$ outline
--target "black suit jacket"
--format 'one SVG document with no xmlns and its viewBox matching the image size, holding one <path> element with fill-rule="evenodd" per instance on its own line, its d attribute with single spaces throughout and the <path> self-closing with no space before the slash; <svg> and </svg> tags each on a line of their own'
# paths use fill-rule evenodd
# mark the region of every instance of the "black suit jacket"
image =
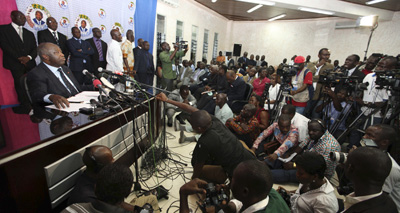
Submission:
<svg viewBox="0 0 400 213">
<path fill-rule="evenodd" d="M 37 52 L 36 47 L 37 49 L 36 41 L 33 33 L 27 29 L 23 28 L 23 43 L 18 34 L 11 24 L 6 25 L 0 25 L 0 46 L 3 51 L 3 67 L 10 70 L 25 73 L 30 70 L 36 66 L 35 58 L 37 57 Z M 25 65 L 21 64 L 18 58 L 24 56 L 26 56 L 29 55 L 33 58 Z"/>
<path fill-rule="evenodd" d="M 90 44 L 86 41 L 81 39 L 81 43 L 77 40 L 74 38 L 70 38 L 72 39 L 67 40 L 67 47 L 70 53 L 71 53 L 70 58 L 70 64 L 69 66 L 72 71 L 82 72 L 83 68 L 84 70 L 84 65 L 83 60 L 87 60 L 86 61 L 87 66 L 89 66 L 89 71 L 93 71 L 93 69 L 90 56 L 94 54 L 94 51 Z M 82 49 L 82 52 L 77 51 L 78 49 Z"/>
<path fill-rule="evenodd" d="M 242 64 L 242 68 L 245 69 L 246 69 L 246 67 L 248 63 L 249 59 L 247 58 L 241 57 L 237 60 L 239 61 L 237 62 Z"/>
<path fill-rule="evenodd" d="M 54 44 L 58 44 L 57 43 L 52 33 L 47 29 L 39 31 L 38 32 L 37 34 L 38 38 L 38 44 L 44 43 L 45 42 L 49 42 Z M 59 42 L 59 46 L 66 59 L 68 59 L 69 53 L 69 52 L 66 45 L 67 39 L 67 37 L 63 34 L 57 31 L 57 34 Z"/>
<path fill-rule="evenodd" d="M 90 44 L 94 51 L 94 54 L 92 55 L 91 56 L 92 63 L 95 70 L 96 72 L 99 66 L 100 67 L 101 67 L 99 59 L 99 53 L 95 44 L 94 39 L 95 38 L 92 38 L 85 40 Z M 103 58 L 106 65 L 107 63 L 106 64 L 107 47 L 107 43 L 105 43 L 102 39 L 101 41 L 102 50 Z M 104 69 L 106 68 L 104 67 L 103 67 Z"/>
<path fill-rule="evenodd" d="M 28 73 L 27 78 L 27 82 L 29 90 L 33 103 L 43 103 L 43 97 L 49 94 L 55 94 L 60 95 L 67 98 L 71 96 L 71 95 L 65 87 L 60 81 L 50 70 L 46 65 L 42 62 L 30 72 Z M 83 89 L 88 91 L 90 87 L 84 88 L 81 87 L 69 68 L 66 66 L 62 66 L 63 71 L 74 84 L 80 93 Z"/>
<path fill-rule="evenodd" d="M 387 194 L 383 193 L 379 196 L 368 200 L 357 203 L 353 205 L 344 212 L 345 213 L 374 213 L 378 212 L 393 213 L 398 213 L 397 208 L 395 204 L 391 198 L 387 195 Z"/>
<path fill-rule="evenodd" d="M 139 51 L 142 50 L 142 49 L 137 46 L 134 48 L 133 47 L 134 61 L 136 62 L 138 55 Z"/>
<path fill-rule="evenodd" d="M 134 65 L 134 71 L 135 69 L 137 73 L 142 74 L 147 74 L 154 75 L 155 71 L 154 63 L 152 54 L 151 54 L 147 51 L 142 49 L 138 49 Z"/>
<path fill-rule="evenodd" d="M 228 104 L 230 104 L 235 100 L 242 100 L 244 97 L 245 92 L 246 88 L 246 84 L 241 77 L 237 77 L 235 81 L 233 83 L 229 84 L 229 87 L 227 91 L 228 100 Z"/>
<path fill-rule="evenodd" d="M 231 66 L 234 66 L 234 60 L 235 59 L 231 58 L 228 63 L 227 65 L 229 69 Z"/>
</svg>

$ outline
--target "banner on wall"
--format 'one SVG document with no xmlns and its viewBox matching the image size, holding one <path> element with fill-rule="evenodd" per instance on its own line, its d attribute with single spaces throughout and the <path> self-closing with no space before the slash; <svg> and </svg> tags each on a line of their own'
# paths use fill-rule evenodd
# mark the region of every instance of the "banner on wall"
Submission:
<svg viewBox="0 0 400 213">
<path fill-rule="evenodd" d="M 102 39 L 107 43 L 111 40 L 110 31 L 113 29 L 118 29 L 124 37 L 127 30 L 134 30 L 134 17 L 136 9 L 136 0 L 118 0 L 118 2 L 114 1 L 100 0 L 87 0 L 83 1 L 75 0 L 42 0 L 38 1 L 32 0 L 16 0 L 18 9 L 23 12 L 26 16 L 27 21 L 24 27 L 33 32 L 36 37 L 38 31 L 47 29 L 46 21 L 47 17 L 54 17 L 58 22 L 58 31 L 63 34 L 72 39 L 71 27 L 78 27 L 81 32 L 81 39 L 87 39 L 92 37 L 92 28 L 96 27 L 100 29 L 102 33 Z"/>
</svg>

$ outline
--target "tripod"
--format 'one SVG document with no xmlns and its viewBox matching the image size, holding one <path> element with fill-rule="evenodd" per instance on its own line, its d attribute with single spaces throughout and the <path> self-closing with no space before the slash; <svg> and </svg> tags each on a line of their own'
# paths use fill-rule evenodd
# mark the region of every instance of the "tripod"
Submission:
<svg viewBox="0 0 400 213">
<path fill-rule="evenodd" d="M 285 89 L 284 85 L 282 85 L 279 90 L 278 93 L 277 98 L 276 100 L 273 108 L 271 114 L 270 124 L 271 124 L 278 121 L 278 120 L 282 107 L 287 104 L 286 103 L 287 98 L 291 98 L 294 97 L 290 95 L 288 90 L 286 89 Z"/>
</svg>

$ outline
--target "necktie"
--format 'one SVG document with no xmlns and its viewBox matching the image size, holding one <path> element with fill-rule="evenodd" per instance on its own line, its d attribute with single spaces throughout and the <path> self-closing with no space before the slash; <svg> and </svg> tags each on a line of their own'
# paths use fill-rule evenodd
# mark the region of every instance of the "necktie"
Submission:
<svg viewBox="0 0 400 213">
<path fill-rule="evenodd" d="M 59 46 L 59 41 L 57 37 L 56 32 L 53 32 L 54 39 L 55 39 L 58 46 Z"/>
<path fill-rule="evenodd" d="M 97 39 L 95 43 L 99 56 L 99 61 L 104 61 L 103 56 L 101 44 L 101 40 L 99 39 Z"/>
<path fill-rule="evenodd" d="M 23 40 L 23 31 L 22 26 L 17 27 L 19 28 L 19 35 L 22 42 Z"/>
<path fill-rule="evenodd" d="M 59 71 L 61 76 L 61 78 L 64 83 L 68 89 L 71 95 L 72 96 L 76 95 L 78 92 L 72 84 L 71 86 L 71 84 L 67 78 L 65 76 L 62 69 L 60 68 L 59 67 L 57 71 Z"/>
</svg>

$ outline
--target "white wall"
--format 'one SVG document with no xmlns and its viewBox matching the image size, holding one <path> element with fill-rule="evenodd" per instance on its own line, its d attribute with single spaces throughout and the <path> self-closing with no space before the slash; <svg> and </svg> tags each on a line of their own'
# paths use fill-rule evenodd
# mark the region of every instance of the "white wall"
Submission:
<svg viewBox="0 0 400 213">
<path fill-rule="evenodd" d="M 226 47 L 226 42 L 227 38 L 226 34 L 228 30 L 228 24 L 229 20 L 222 16 L 196 2 L 193 0 L 179 0 L 179 7 L 174 7 L 159 0 L 157 1 L 157 14 L 165 16 L 165 26 L 166 40 L 170 45 L 173 48 L 171 44 L 175 42 L 176 34 L 176 22 L 178 20 L 183 22 L 183 40 L 188 41 L 190 47 L 191 41 L 192 25 L 198 26 L 197 43 L 196 60 L 199 61 L 202 59 L 204 34 L 204 29 L 209 29 L 208 48 L 208 58 L 207 56 L 208 63 L 212 58 L 212 54 L 214 37 L 214 33 L 217 32 L 219 38 L 218 51 L 220 50 L 224 51 Z M 190 59 L 190 49 L 184 58 L 185 59 Z M 156 49 L 154 46 L 154 53 L 156 53 Z M 155 36 L 155 44 L 156 42 L 156 34 Z"/>
<path fill-rule="evenodd" d="M 332 61 L 338 59 L 342 65 L 346 57 L 352 54 L 357 54 L 363 59 L 370 32 L 370 30 L 365 28 L 349 29 L 335 29 L 336 22 L 344 22 L 352 20 L 340 18 L 323 18 L 321 19 L 316 19 L 285 21 L 278 21 L 270 22 L 266 21 L 248 22 L 234 22 L 230 42 L 227 46 L 233 46 L 234 43 L 242 44 L 242 52 L 247 51 L 251 54 L 266 54 L 266 59 L 270 64 L 277 65 L 285 58 L 289 60 L 294 55 L 311 55 L 311 61 L 316 61 L 319 49 L 326 47 L 331 50 L 331 57 Z M 368 51 L 368 55 L 374 52 L 395 55 L 400 54 L 400 12 L 396 12 L 392 20 L 393 21 L 381 22 L 373 34 L 370 46 Z"/>
<path fill-rule="evenodd" d="M 242 44 L 242 55 L 245 50 L 250 54 L 259 55 L 266 55 L 266 59 L 270 64 L 275 65 L 279 64 L 283 58 L 289 59 L 294 55 L 302 55 L 304 56 L 311 55 L 311 61 L 317 60 L 317 56 L 319 49 L 326 47 L 331 50 L 331 57 L 332 61 L 338 59 L 342 65 L 346 57 L 352 54 L 357 54 L 363 59 L 370 32 L 368 28 L 344 29 L 335 29 L 336 22 L 347 22 L 353 20 L 341 18 L 332 18 L 310 19 L 287 21 L 276 21 L 272 22 L 264 21 L 231 21 L 208 8 L 192 0 L 179 0 L 179 7 L 173 7 L 159 0 L 157 7 L 157 13 L 166 17 L 166 41 L 170 44 L 175 41 L 176 31 L 176 20 L 184 21 L 184 40 L 191 41 L 191 29 L 192 25 L 198 26 L 197 49 L 196 59 L 200 61 L 203 49 L 203 39 L 204 29 L 209 29 L 209 37 L 208 62 L 212 56 L 214 33 L 219 32 L 219 44 L 218 51 L 233 51 L 233 44 Z M 393 17 L 392 21 L 380 22 L 373 35 L 369 49 L 368 55 L 375 52 L 393 55 L 399 54 L 400 42 L 400 12 L 396 12 Z M 191 54 L 186 54 L 185 59 L 189 58 Z"/>
</svg>

